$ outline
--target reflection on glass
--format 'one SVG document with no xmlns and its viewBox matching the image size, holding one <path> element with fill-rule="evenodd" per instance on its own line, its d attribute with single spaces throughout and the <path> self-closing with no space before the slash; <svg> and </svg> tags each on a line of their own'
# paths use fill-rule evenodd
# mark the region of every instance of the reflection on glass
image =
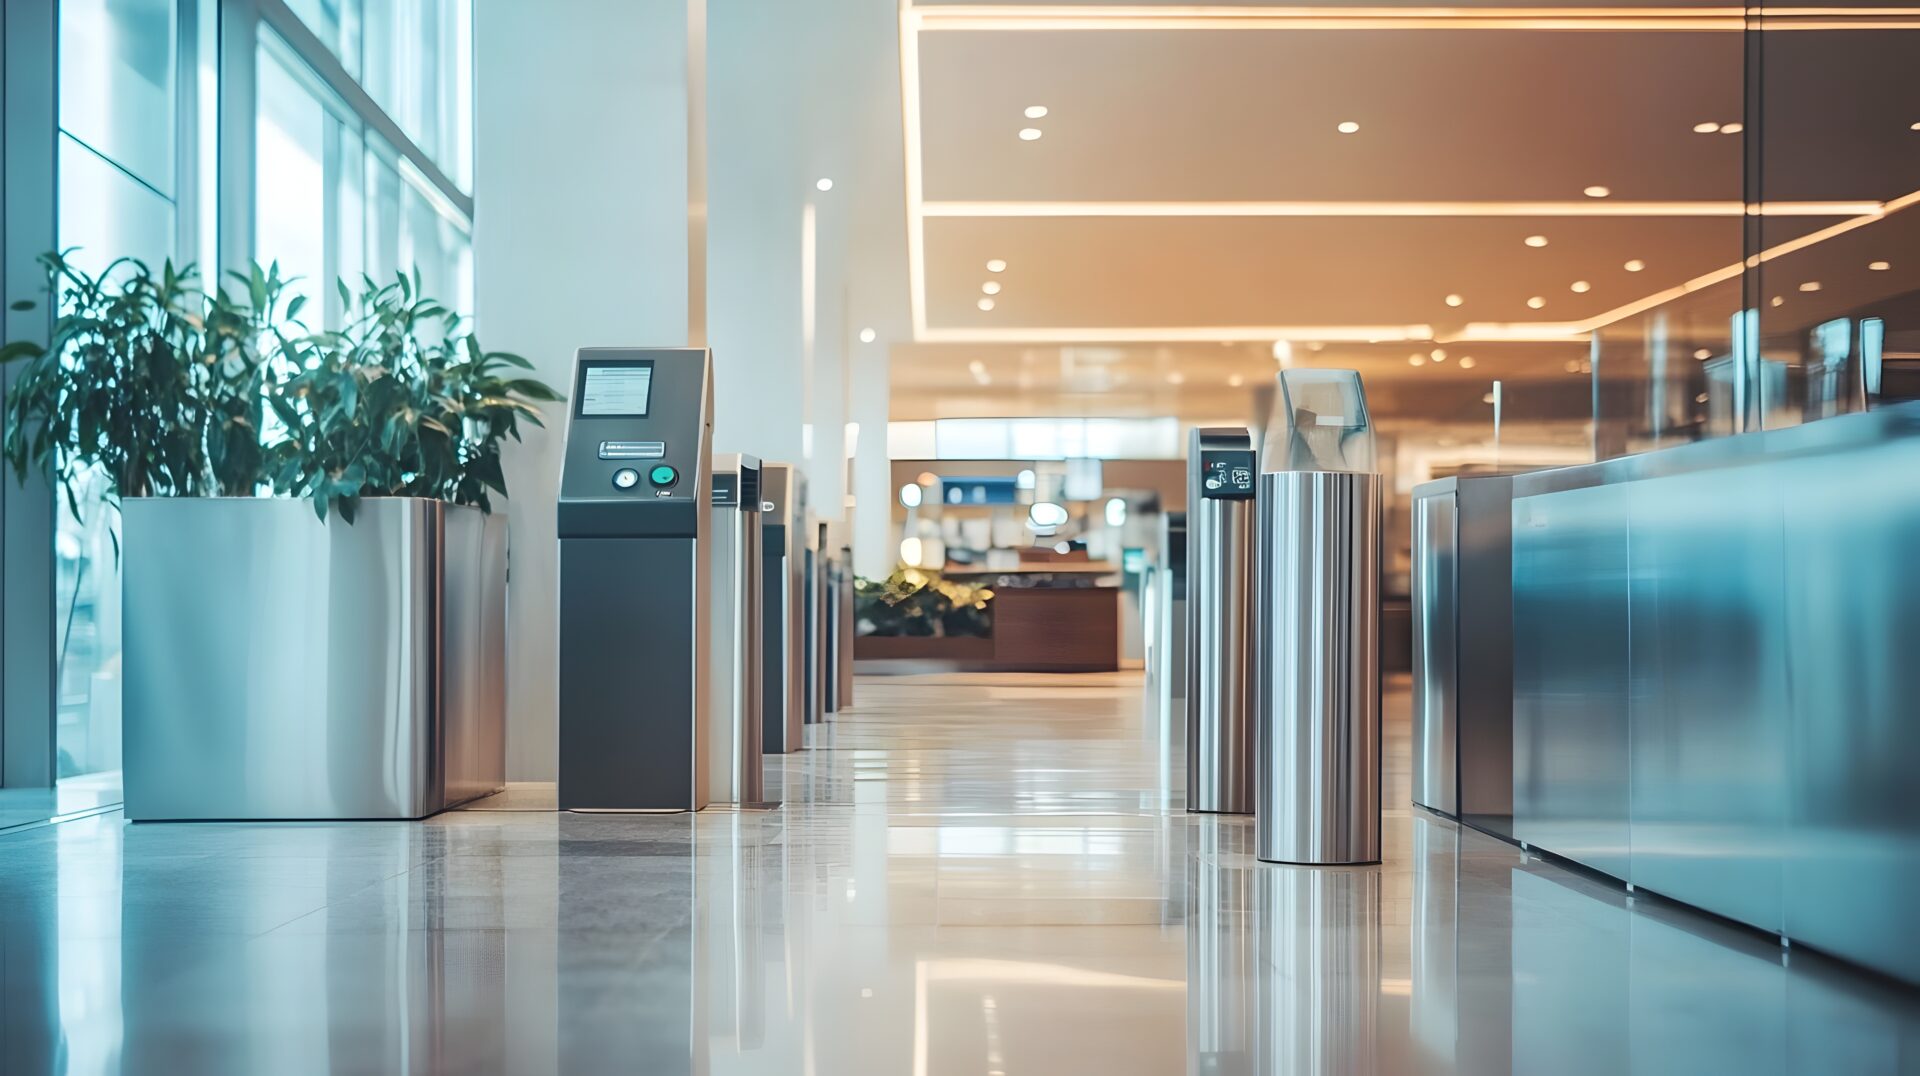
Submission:
<svg viewBox="0 0 1920 1076">
<path fill-rule="evenodd" d="M 349 73 L 358 75 L 360 70 L 360 28 L 362 20 L 362 0 L 287 0 L 287 5 L 301 20 L 340 60 Z M 374 0 L 377 7 L 399 6 L 395 0 Z"/>
<path fill-rule="evenodd" d="M 433 158 L 459 188 L 471 188 L 471 131 L 473 119 L 472 24 L 472 0 L 416 0 L 412 3 L 382 3 L 369 6 L 364 29 L 365 67 L 363 82 L 369 93 L 421 149 Z"/>
<path fill-rule="evenodd" d="M 61 129 L 168 197 L 175 185 L 175 8 L 173 0 L 63 0 L 59 5 L 59 113 Z"/>
<path fill-rule="evenodd" d="M 262 47 L 258 64 L 258 99 L 255 141 L 255 258 L 262 262 L 278 262 L 284 275 L 302 280 L 296 288 L 315 300 L 332 290 L 328 264 L 327 147 L 337 122 L 280 57 L 278 49 Z"/>
</svg>

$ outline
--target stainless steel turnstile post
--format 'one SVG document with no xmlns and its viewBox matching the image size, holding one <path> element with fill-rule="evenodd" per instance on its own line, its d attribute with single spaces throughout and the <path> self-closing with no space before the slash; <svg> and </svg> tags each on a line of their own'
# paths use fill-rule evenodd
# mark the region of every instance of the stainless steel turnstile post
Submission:
<svg viewBox="0 0 1920 1076">
<path fill-rule="evenodd" d="M 1358 376 L 1349 370 L 1283 370 L 1266 456 L 1273 471 L 1260 475 L 1258 593 L 1255 852 L 1262 861 L 1320 865 L 1373 863 L 1380 861 L 1380 758 L 1379 571 L 1383 479 L 1374 470 L 1372 439 Z"/>
<path fill-rule="evenodd" d="M 712 662 L 712 702 L 709 712 L 709 801 L 747 808 L 771 807 L 764 794 L 763 727 L 765 651 L 762 619 L 765 607 L 762 540 L 760 461 L 752 456 L 733 454 L 715 456 L 712 479 Z"/>
<path fill-rule="evenodd" d="M 1254 808 L 1251 686 L 1253 649 L 1254 480 L 1257 458 L 1250 432 L 1243 428 L 1200 428 L 1192 431 L 1189 452 L 1187 564 L 1186 805 L 1190 811 L 1249 814 Z"/>
</svg>

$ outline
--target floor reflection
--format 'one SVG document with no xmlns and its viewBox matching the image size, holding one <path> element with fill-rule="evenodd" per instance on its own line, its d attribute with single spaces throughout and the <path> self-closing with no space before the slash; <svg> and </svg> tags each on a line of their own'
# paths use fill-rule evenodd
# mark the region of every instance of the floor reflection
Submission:
<svg viewBox="0 0 1920 1076">
<path fill-rule="evenodd" d="M 563 815 L 519 808 L 459 812 L 421 825 L 127 825 L 110 815 L 0 836 L 0 1070 L 9 1073 L 642 1072 L 676 1074 L 965 1074 L 1622 1073 L 1898 1073 L 1920 1069 L 1920 1005 L 1913 991 L 1559 867 L 1422 812 L 1389 811 L 1385 866 L 1325 870 L 1257 864 L 1247 819 L 1181 814 L 1163 736 L 1144 728 L 1137 684 L 1129 678 L 862 683 L 860 709 L 817 733 L 815 749 L 774 766 L 789 806 L 779 812 L 680 816 Z"/>
</svg>

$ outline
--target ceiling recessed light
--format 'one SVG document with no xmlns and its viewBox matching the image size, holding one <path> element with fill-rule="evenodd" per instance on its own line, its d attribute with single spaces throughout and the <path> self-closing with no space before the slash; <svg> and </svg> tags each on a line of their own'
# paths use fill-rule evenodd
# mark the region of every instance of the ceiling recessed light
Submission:
<svg viewBox="0 0 1920 1076">
<path fill-rule="evenodd" d="M 822 177 L 816 183 L 816 189 L 822 192 L 830 191 L 833 187 L 833 181 L 829 178 Z"/>
<path fill-rule="evenodd" d="M 1184 374 L 1178 371 L 1173 371 L 1165 374 L 1165 379 L 1168 384 L 1176 386 L 1183 384 L 1185 380 Z"/>
<path fill-rule="evenodd" d="M 859 338 L 863 343 L 871 343 L 875 341 L 877 337 L 876 330 L 870 327 L 860 329 Z"/>
<path fill-rule="evenodd" d="M 1244 386 L 1244 379 L 1242 375 L 1236 374 L 1229 377 L 1228 382 L 1230 387 L 1238 388 Z"/>
<path fill-rule="evenodd" d="M 1408 361 L 1409 365 L 1415 367 L 1425 366 L 1427 360 L 1425 356 L 1416 353 L 1409 356 Z"/>
<path fill-rule="evenodd" d="M 997 281 L 990 280 L 982 283 L 981 288 L 982 293 L 989 295 L 997 295 L 1002 289 L 1002 285 Z"/>
<path fill-rule="evenodd" d="M 977 301 L 977 306 L 980 311 L 992 311 L 995 307 L 995 301 L 991 298 L 983 297 Z"/>
<path fill-rule="evenodd" d="M 1450 294 L 1445 297 L 1445 304 L 1450 307 L 1458 307 L 1464 304 L 1464 299 L 1461 295 L 1455 294 Z"/>
<path fill-rule="evenodd" d="M 1702 392 L 1696 395 L 1695 399 L 1696 403 L 1704 404 L 1709 402 L 1710 398 L 1710 394 Z"/>
<path fill-rule="evenodd" d="M 990 259 L 986 264 L 987 271 L 991 273 L 999 273 L 1005 271 L 1007 267 L 1006 261 L 999 259 Z"/>
<path fill-rule="evenodd" d="M 1636 273 L 1642 271 L 1646 268 L 1646 263 L 1639 259 L 1633 259 L 1626 262 L 1623 267 L 1627 272 Z"/>
<path fill-rule="evenodd" d="M 1585 195 L 1591 198 L 1605 198 L 1609 196 L 1611 192 L 1608 187 L 1600 185 L 1595 185 L 1584 188 Z"/>
<path fill-rule="evenodd" d="M 1732 135 L 1741 133 L 1743 130 L 1743 124 L 1736 122 L 1721 125 L 1719 133 Z"/>
<path fill-rule="evenodd" d="M 1460 369 L 1472 369 L 1477 365 L 1476 360 L 1471 356 L 1462 356 L 1459 362 Z"/>
<path fill-rule="evenodd" d="M 1526 304 L 1529 308 L 1537 310 L 1543 308 L 1546 304 L 1544 297 L 1535 296 L 1528 299 Z"/>
<path fill-rule="evenodd" d="M 1909 130 L 1920 131 L 1920 122 L 1916 122 L 1911 124 Z"/>
<path fill-rule="evenodd" d="M 1770 301 L 1770 305 L 1774 307 L 1779 307 L 1783 305 L 1785 301 L 1784 296 L 1774 296 Z"/>
<path fill-rule="evenodd" d="M 1710 359 L 1713 353 L 1709 348 L 1699 348 L 1694 351 L 1693 356 L 1696 360 L 1704 361 Z"/>
<path fill-rule="evenodd" d="M 1488 392 L 1482 395 L 1482 402 L 1485 404 L 1493 404 L 1495 401 L 1495 396 L 1493 392 Z"/>
<path fill-rule="evenodd" d="M 1891 267 L 1890 262 L 1883 261 L 1878 261 L 1870 262 L 1868 266 L 1869 270 L 1879 272 L 1888 271 Z"/>
<path fill-rule="evenodd" d="M 1821 290 L 1822 286 L 1819 281 L 1807 281 L 1800 284 L 1797 289 L 1803 292 L 1817 292 Z"/>
<path fill-rule="evenodd" d="M 1591 284 L 1583 280 L 1574 281 L 1570 286 L 1570 290 L 1575 293 L 1580 294 L 1585 293 L 1591 290 Z"/>
<path fill-rule="evenodd" d="M 1430 357 L 1434 362 L 1438 363 L 1446 361 L 1448 354 L 1444 348 L 1433 348 L 1430 353 Z"/>
<path fill-rule="evenodd" d="M 1337 125 L 1337 130 L 1343 134 L 1350 134 L 1357 133 L 1360 128 L 1358 123 L 1354 121 L 1343 121 Z"/>
<path fill-rule="evenodd" d="M 1325 343 L 1321 341 L 1310 341 L 1307 345 L 1308 350 L 1316 353 L 1321 351 L 1325 348 Z"/>
<path fill-rule="evenodd" d="M 1708 121 L 1694 125 L 1692 129 L 1696 133 L 1708 134 L 1709 133 L 1715 133 L 1720 130 L 1720 125 L 1716 122 Z"/>
<path fill-rule="evenodd" d="M 1548 245 L 1548 239 L 1542 235 L 1530 235 L 1523 240 L 1525 245 L 1532 248 L 1542 248 Z"/>
<path fill-rule="evenodd" d="M 1029 105 L 1024 110 L 1024 114 L 1026 118 L 1033 119 L 1040 119 L 1046 117 L 1049 111 L 1047 107 L 1042 105 Z"/>
<path fill-rule="evenodd" d="M 1027 141 L 1034 141 L 1039 139 L 1043 136 L 1043 132 L 1039 129 L 1030 127 L 1019 130 L 1019 139 Z"/>
</svg>

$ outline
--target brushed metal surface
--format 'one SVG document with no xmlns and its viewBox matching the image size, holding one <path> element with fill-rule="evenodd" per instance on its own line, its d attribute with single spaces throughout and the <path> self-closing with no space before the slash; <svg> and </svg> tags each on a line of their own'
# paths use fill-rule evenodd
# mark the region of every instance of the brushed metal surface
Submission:
<svg viewBox="0 0 1920 1076">
<path fill-rule="evenodd" d="M 322 523 L 305 500 L 237 498 L 135 498 L 123 504 L 125 814 L 131 820 L 420 818 L 444 806 L 436 663 L 442 504 L 420 499 L 366 499 L 351 526 L 337 519 Z"/>
<path fill-rule="evenodd" d="M 1191 436 L 1188 463 L 1188 510 L 1186 632 L 1186 807 L 1193 811 L 1246 814 L 1253 811 L 1253 733 L 1251 693 L 1254 617 L 1255 502 L 1199 497 L 1201 450 L 1253 450 L 1252 434 L 1243 429 L 1195 429 Z"/>
<path fill-rule="evenodd" d="M 1913 719 L 1920 681 L 1920 574 L 1912 571 L 1912 551 L 1920 542 L 1920 504 L 1909 492 L 1920 465 L 1920 405 L 1906 405 L 1514 479 L 1515 836 L 1635 884 L 1913 982 L 1920 982 L 1920 943 L 1906 910 L 1920 882 L 1920 801 L 1910 791 L 1920 760 L 1920 727 Z"/>
<path fill-rule="evenodd" d="M 1455 491 L 1450 485 L 1441 489 L 1417 488 L 1413 496 L 1411 601 L 1413 610 L 1411 795 L 1414 803 L 1452 816 L 1458 813 L 1458 585 L 1457 581 L 1458 517 Z"/>
<path fill-rule="evenodd" d="M 769 753 L 786 753 L 802 749 L 804 728 L 803 655 L 804 518 L 800 503 L 801 479 L 792 464 L 769 463 L 762 467 L 763 525 L 764 650 L 763 681 L 763 750 Z"/>
<path fill-rule="evenodd" d="M 839 562 L 835 675 L 837 683 L 836 710 L 844 710 L 854 707 L 855 586 L 850 549 L 843 548 Z"/>
<path fill-rule="evenodd" d="M 445 733 L 443 739 L 445 806 L 450 807 L 505 788 L 506 656 L 508 528 L 505 514 L 486 514 L 470 506 L 447 505 L 444 510 L 444 577 L 441 686 Z"/>
<path fill-rule="evenodd" d="M 1255 662 L 1255 836 L 1256 856 L 1263 861 L 1303 864 L 1356 864 L 1380 861 L 1381 719 L 1378 619 L 1383 478 L 1365 473 L 1294 471 L 1259 475 L 1260 551 L 1257 581 L 1259 616 Z"/>
<path fill-rule="evenodd" d="M 1501 837 L 1512 837 L 1513 765 L 1512 475 L 1463 477 L 1450 480 L 1455 486 L 1457 550 L 1455 573 L 1457 595 L 1455 711 L 1457 753 L 1456 760 L 1459 817 L 1462 822 Z"/>
<path fill-rule="evenodd" d="M 1154 664 L 1152 670 L 1154 704 L 1161 728 L 1178 728 L 1175 722 L 1184 719 L 1187 678 L 1186 512 L 1167 512 L 1162 514 L 1160 524 L 1160 557 L 1155 566 L 1153 595 L 1154 615 Z"/>
<path fill-rule="evenodd" d="M 757 505 L 734 504 L 712 507 L 711 527 L 712 614 L 711 619 L 711 703 L 708 714 L 709 803 L 753 805 L 763 802 L 763 671 L 762 618 L 764 609 L 761 514 Z M 716 456 L 716 467 L 725 470 L 727 460 Z"/>
<path fill-rule="evenodd" d="M 1621 878 L 1628 877 L 1628 586 L 1627 496 L 1621 487 L 1595 487 L 1515 500 L 1513 509 L 1514 753 L 1514 836 Z"/>
</svg>

